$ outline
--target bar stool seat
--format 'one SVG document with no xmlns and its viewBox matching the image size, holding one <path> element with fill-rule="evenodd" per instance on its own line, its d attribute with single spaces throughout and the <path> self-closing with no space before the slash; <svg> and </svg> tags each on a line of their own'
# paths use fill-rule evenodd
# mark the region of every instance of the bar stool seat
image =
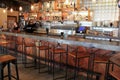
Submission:
<svg viewBox="0 0 120 80">
<path fill-rule="evenodd" d="M 47 46 L 39 46 L 37 47 L 41 50 L 46 50 L 50 48 Z"/>
<path fill-rule="evenodd" d="M 11 43 L 11 41 L 1 41 L 0 44 L 2 46 L 8 46 L 6 45 Z"/>
<path fill-rule="evenodd" d="M 0 45 L 3 45 L 9 43 L 6 41 L 2 41 L 1 43 L 0 41 Z"/>
<path fill-rule="evenodd" d="M 103 57 L 98 57 L 96 58 L 95 58 L 94 62 L 97 63 L 108 63 L 109 58 Z"/>
<path fill-rule="evenodd" d="M 89 57 L 91 55 L 87 53 L 78 54 L 80 55 L 76 56 L 74 52 L 72 53 L 68 53 L 69 55 L 70 56 L 74 58 L 78 58 L 77 59 L 85 57 Z"/>
<path fill-rule="evenodd" d="M 58 48 L 54 50 L 54 54 L 66 53 L 66 50 L 62 48 Z"/>
<path fill-rule="evenodd" d="M 16 78 L 14 79 L 19 80 L 19 76 L 18 72 L 17 61 L 16 57 L 9 55 L 1 55 L 0 58 L 0 68 L 1 66 L 0 71 L 1 71 L 0 76 L 0 80 L 4 80 L 5 76 L 6 77 L 10 78 L 8 79 L 11 80 L 11 78 Z M 11 68 L 10 63 L 14 64 L 16 72 L 16 77 L 11 74 Z M 4 76 L 4 68 L 7 64 L 8 70 L 8 75 Z"/>
</svg>

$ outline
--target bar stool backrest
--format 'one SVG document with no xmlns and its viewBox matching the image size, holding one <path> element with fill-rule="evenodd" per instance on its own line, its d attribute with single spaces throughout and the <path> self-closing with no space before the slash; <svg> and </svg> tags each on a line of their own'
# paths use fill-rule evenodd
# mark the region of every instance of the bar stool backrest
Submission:
<svg viewBox="0 0 120 80">
<path fill-rule="evenodd" d="M 23 42 L 23 37 L 19 37 L 21 36 L 15 38 L 18 38 L 16 39 L 16 43 L 22 44 Z"/>
<path fill-rule="evenodd" d="M 49 46 L 49 42 L 47 41 L 45 41 L 41 40 L 40 43 L 40 45 L 45 46 Z"/>
<path fill-rule="evenodd" d="M 34 45 L 35 44 L 35 40 L 30 38 L 24 38 L 24 44 L 26 45 L 30 45 L 28 44 Z"/>
</svg>

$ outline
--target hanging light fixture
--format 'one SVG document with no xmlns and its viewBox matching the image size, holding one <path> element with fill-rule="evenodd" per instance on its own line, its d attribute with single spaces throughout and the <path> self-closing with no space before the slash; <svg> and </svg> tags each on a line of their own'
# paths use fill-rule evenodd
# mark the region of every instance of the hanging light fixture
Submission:
<svg viewBox="0 0 120 80">
<path fill-rule="evenodd" d="M 13 12 L 13 8 L 12 9 L 11 7 L 10 12 Z"/>
<path fill-rule="evenodd" d="M 23 9 L 20 5 L 19 10 L 19 11 L 23 11 L 21 10 Z"/>
</svg>

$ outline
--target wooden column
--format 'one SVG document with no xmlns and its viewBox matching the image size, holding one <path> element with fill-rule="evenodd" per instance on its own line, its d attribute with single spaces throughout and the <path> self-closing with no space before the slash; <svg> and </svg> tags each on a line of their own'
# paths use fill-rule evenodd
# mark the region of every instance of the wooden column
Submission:
<svg viewBox="0 0 120 80">
<path fill-rule="evenodd" d="M 54 2 L 55 7 L 54 5 L 54 9 L 56 10 L 58 9 L 58 4 L 57 0 Z"/>
<path fill-rule="evenodd" d="M 80 0 L 77 0 L 76 7 L 78 10 L 80 7 Z"/>
<path fill-rule="evenodd" d="M 119 10 L 119 21 L 118 28 L 119 26 L 118 31 L 118 36 L 120 39 L 120 8 Z"/>
<path fill-rule="evenodd" d="M 92 20 L 91 19 L 91 17 L 90 13 L 90 11 L 91 13 L 90 8 L 88 8 L 88 21 Z"/>
</svg>

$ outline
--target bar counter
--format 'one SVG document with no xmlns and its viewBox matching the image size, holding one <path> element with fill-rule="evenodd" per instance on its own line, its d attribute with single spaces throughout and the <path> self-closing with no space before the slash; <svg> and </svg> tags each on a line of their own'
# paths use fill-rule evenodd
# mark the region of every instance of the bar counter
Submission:
<svg viewBox="0 0 120 80">
<path fill-rule="evenodd" d="M 87 47 L 87 49 L 86 49 L 88 52 L 94 49 L 91 48 L 97 48 L 98 51 L 94 53 L 96 54 L 95 56 L 95 60 L 96 62 L 98 58 L 98 61 L 102 60 L 102 61 L 106 60 L 106 62 L 110 58 L 118 53 L 119 53 L 120 49 L 120 42 L 118 41 L 113 41 L 97 40 L 85 39 L 80 36 L 70 36 L 70 35 L 66 38 L 64 38 L 59 35 L 55 35 L 53 33 L 53 35 L 51 34 L 47 36 L 46 34 L 30 33 L 21 32 L 21 33 L 5 32 L 1 32 L 0 34 L 11 36 L 16 36 L 18 40 L 18 42 L 21 41 L 20 38 L 24 38 L 24 42 L 29 44 L 32 40 L 36 42 L 40 42 L 39 41 L 39 40 L 46 41 L 53 43 L 58 43 L 62 44 L 66 46 L 67 43 L 67 45 L 80 46 Z M 106 66 L 105 68 L 106 64 L 104 62 L 99 63 L 95 62 L 94 67 L 94 69 L 95 75 L 99 75 L 100 76 L 101 74 L 100 80 L 103 80 L 105 74 Z M 43 59 L 44 61 L 45 55 L 44 51 L 41 51 L 40 54 L 42 56 L 39 56 L 39 52 L 37 50 L 37 53 L 32 53 L 32 48 L 27 48 L 25 55 L 27 55 L 34 58 L 35 55 L 36 57 L 36 59 L 42 58 L 41 60 Z M 88 60 L 90 59 L 87 58 L 85 59 L 81 59 L 82 61 L 78 64 L 80 64 L 82 68 L 87 69 L 88 64 Z M 68 63 L 70 66 L 74 66 L 74 62 L 75 64 L 73 57 L 72 57 L 68 55 Z M 59 55 L 55 55 L 54 59 L 56 62 L 59 61 Z M 62 58 L 64 64 L 66 60 L 66 55 L 63 55 Z M 18 47 L 18 51 L 22 52 L 22 49 L 20 45 Z M 119 68 L 115 68 L 116 71 Z M 11 47 L 12 47 L 12 45 L 8 46 Z M 119 74 L 119 73 L 120 72 L 116 73 Z M 37 39 L 38 41 L 36 41 Z M 70 50 L 69 48 L 68 50 Z M 7 39 L 7 36 L 6 37 Z M 24 51 L 23 52 L 24 54 Z"/>
<path fill-rule="evenodd" d="M 62 40 L 60 36 L 55 36 L 51 35 L 47 36 L 46 34 L 42 34 L 30 33 L 21 32 L 21 33 L 5 32 L 1 32 L 0 34 L 10 35 L 15 36 L 20 36 L 24 38 L 29 38 L 37 40 L 43 40 L 53 42 L 58 42 L 58 43 L 71 45 L 82 46 L 90 48 L 96 48 L 108 50 L 115 51 L 120 51 L 120 47 L 118 46 L 120 46 L 120 42 L 119 41 L 115 42 L 114 40 L 114 42 L 99 40 L 93 40 L 80 38 L 77 36 L 78 37 L 74 36 L 71 36 L 63 39 Z"/>
</svg>

